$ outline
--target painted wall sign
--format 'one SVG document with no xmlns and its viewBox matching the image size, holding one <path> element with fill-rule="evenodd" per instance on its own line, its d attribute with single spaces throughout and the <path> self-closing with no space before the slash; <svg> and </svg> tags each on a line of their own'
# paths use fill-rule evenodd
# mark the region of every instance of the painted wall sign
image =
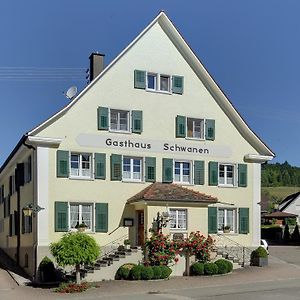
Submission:
<svg viewBox="0 0 300 300">
<path fill-rule="evenodd" d="M 227 146 L 214 145 L 210 142 L 208 143 L 204 141 L 191 141 L 185 140 L 185 142 L 180 142 L 156 140 L 145 140 L 128 137 L 112 135 L 103 135 L 83 134 L 79 134 L 76 138 L 78 145 L 83 147 L 104 148 L 108 148 L 121 150 L 134 151 L 150 152 L 161 153 L 168 153 L 190 155 L 210 156 L 217 157 L 230 157 L 232 153 L 231 149 Z"/>
</svg>

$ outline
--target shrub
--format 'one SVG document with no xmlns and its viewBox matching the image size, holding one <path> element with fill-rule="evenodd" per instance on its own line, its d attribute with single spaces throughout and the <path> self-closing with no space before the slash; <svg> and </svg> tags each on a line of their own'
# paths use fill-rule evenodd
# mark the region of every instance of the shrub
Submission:
<svg viewBox="0 0 300 300">
<path fill-rule="evenodd" d="M 148 280 L 152 279 L 154 275 L 153 270 L 151 266 L 146 266 L 148 267 L 144 267 L 141 271 L 141 279 L 144 280 Z"/>
<path fill-rule="evenodd" d="M 251 256 L 251 262 L 254 258 L 263 257 L 261 258 L 266 258 L 268 255 L 267 251 L 261 246 L 259 246 L 256 250 L 252 251 Z"/>
<path fill-rule="evenodd" d="M 204 273 L 204 264 L 199 262 L 195 262 L 197 263 L 192 264 L 191 269 L 191 273 L 193 276 L 197 276 L 205 274 Z"/>
<path fill-rule="evenodd" d="M 299 227 L 296 223 L 296 225 L 293 232 L 291 236 L 292 240 L 298 242 L 296 241 L 300 241 L 300 238 Z"/>
<path fill-rule="evenodd" d="M 288 224 L 286 224 L 284 230 L 283 236 L 283 240 L 288 241 L 291 239 L 290 232 L 289 233 L 289 228 Z"/>
<path fill-rule="evenodd" d="M 115 279 L 120 280 L 124 279 L 125 280 L 129 279 L 130 270 L 135 266 L 137 265 L 133 264 L 129 263 L 131 264 L 125 264 L 120 267 L 119 268 L 116 273 Z"/>
<path fill-rule="evenodd" d="M 233 268 L 233 263 L 231 261 L 225 260 L 224 261 L 227 265 L 227 271 L 228 273 L 232 272 Z"/>
<path fill-rule="evenodd" d="M 83 282 L 79 284 L 73 283 L 64 283 L 60 284 L 60 286 L 54 290 L 55 292 L 64 293 L 73 293 L 86 291 L 90 286 L 88 283 L 84 282 Z"/>
<path fill-rule="evenodd" d="M 204 273 L 207 275 L 213 275 L 218 274 L 218 268 L 216 264 L 215 263 L 207 262 L 209 263 L 205 263 L 204 266 Z"/>
<path fill-rule="evenodd" d="M 218 259 L 220 260 L 215 261 L 216 266 L 217 264 L 218 270 L 218 274 L 225 274 L 229 272 L 228 267 L 228 265 L 227 260 L 223 259 Z"/>
<path fill-rule="evenodd" d="M 39 270 L 41 277 L 42 282 L 51 282 L 56 280 L 55 268 L 53 263 L 51 259 L 46 256 L 42 259 L 42 260 L 39 265 Z"/>
<path fill-rule="evenodd" d="M 167 266 L 160 266 L 162 275 L 161 274 L 161 279 L 164 279 L 169 278 L 169 277 L 172 272 L 171 268 L 170 268 Z"/>
<path fill-rule="evenodd" d="M 143 268 L 146 268 L 142 265 L 137 265 L 135 266 L 131 269 L 129 274 L 129 278 L 133 280 L 139 280 L 141 279 L 141 275 Z"/>
<path fill-rule="evenodd" d="M 161 279 L 162 275 L 162 271 L 160 266 L 154 266 L 152 267 L 153 273 L 153 279 Z"/>
</svg>

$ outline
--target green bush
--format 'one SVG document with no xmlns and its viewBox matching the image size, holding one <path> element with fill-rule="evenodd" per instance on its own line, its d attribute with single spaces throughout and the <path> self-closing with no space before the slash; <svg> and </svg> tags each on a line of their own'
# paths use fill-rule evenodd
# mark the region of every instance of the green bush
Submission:
<svg viewBox="0 0 300 300">
<path fill-rule="evenodd" d="M 151 266 L 146 266 L 148 267 L 144 267 L 141 271 L 141 279 L 144 280 L 149 280 L 153 278 L 154 274 L 153 275 L 153 270 Z"/>
<path fill-rule="evenodd" d="M 153 273 L 153 279 L 161 279 L 162 275 L 162 271 L 160 267 L 161 266 L 154 266 L 152 267 Z"/>
<path fill-rule="evenodd" d="M 299 227 L 296 223 L 296 225 L 293 232 L 291 236 L 292 240 L 298 242 L 300 239 Z"/>
<path fill-rule="evenodd" d="M 165 279 L 169 277 L 172 272 L 171 268 L 170 268 L 167 266 L 162 265 L 161 267 L 160 265 L 162 276 L 161 274 L 161 279 Z"/>
<path fill-rule="evenodd" d="M 218 268 L 216 264 L 215 263 L 207 262 L 209 263 L 205 263 L 204 266 L 204 271 L 205 275 L 213 275 L 218 274 Z"/>
<path fill-rule="evenodd" d="M 135 265 L 136 267 L 136 264 L 130 263 L 126 264 L 125 264 L 120 267 L 119 268 L 116 273 L 115 279 L 118 280 L 123 280 L 121 279 L 128 280 L 129 278 L 130 271 Z"/>
<path fill-rule="evenodd" d="M 232 262 L 228 260 L 224 260 L 227 265 L 227 271 L 228 273 L 232 272 L 233 268 L 233 263 Z"/>
<path fill-rule="evenodd" d="M 192 265 L 190 269 L 191 269 L 191 275 L 196 276 L 203 275 L 204 273 L 204 264 L 199 262 L 197 262 L 193 264 Z"/>
<path fill-rule="evenodd" d="M 56 280 L 56 277 L 54 264 L 51 259 L 46 256 L 42 259 L 42 260 L 39 265 L 39 270 L 42 282 L 52 282 Z"/>
<path fill-rule="evenodd" d="M 290 225 L 286 224 L 284 230 L 283 236 L 283 240 L 288 241 L 292 238 L 291 237 L 289 230 L 289 226 Z"/>
<path fill-rule="evenodd" d="M 268 255 L 267 251 L 261 246 L 259 246 L 256 250 L 252 251 L 251 256 L 251 262 L 254 258 L 263 257 L 261 258 L 266 258 Z"/>
<path fill-rule="evenodd" d="M 137 265 L 135 266 L 130 270 L 129 277 L 131 280 L 139 280 L 141 279 L 141 275 L 142 271 L 145 267 L 142 265 Z"/>
<path fill-rule="evenodd" d="M 229 272 L 228 267 L 228 265 L 227 260 L 223 259 L 218 259 L 220 260 L 215 261 L 216 266 L 217 264 L 218 270 L 218 274 L 225 274 Z"/>
</svg>

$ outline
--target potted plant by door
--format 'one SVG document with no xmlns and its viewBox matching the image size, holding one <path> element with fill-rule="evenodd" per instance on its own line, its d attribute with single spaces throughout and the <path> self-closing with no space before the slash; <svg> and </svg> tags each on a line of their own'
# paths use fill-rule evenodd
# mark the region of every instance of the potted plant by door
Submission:
<svg viewBox="0 0 300 300">
<path fill-rule="evenodd" d="M 129 239 L 124 240 L 124 243 L 125 249 L 130 249 L 130 245 L 131 243 Z"/>
<path fill-rule="evenodd" d="M 230 228 L 232 228 L 228 225 L 226 225 L 225 227 L 224 225 L 223 232 L 226 233 L 230 233 Z"/>
<path fill-rule="evenodd" d="M 269 265 L 268 264 L 268 254 L 266 250 L 266 249 L 261 246 L 256 249 L 257 250 L 252 251 L 251 256 L 251 265 L 253 266 L 257 266 L 261 267 Z"/>
</svg>

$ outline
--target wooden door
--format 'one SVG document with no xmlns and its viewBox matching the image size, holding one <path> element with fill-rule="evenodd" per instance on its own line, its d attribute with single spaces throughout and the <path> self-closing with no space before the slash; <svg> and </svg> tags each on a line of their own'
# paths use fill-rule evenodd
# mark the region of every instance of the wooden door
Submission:
<svg viewBox="0 0 300 300">
<path fill-rule="evenodd" d="M 137 222 L 138 220 L 137 225 L 137 242 L 138 246 L 143 246 L 145 241 L 145 237 L 144 216 L 144 210 L 138 210 L 137 213 Z"/>
</svg>

